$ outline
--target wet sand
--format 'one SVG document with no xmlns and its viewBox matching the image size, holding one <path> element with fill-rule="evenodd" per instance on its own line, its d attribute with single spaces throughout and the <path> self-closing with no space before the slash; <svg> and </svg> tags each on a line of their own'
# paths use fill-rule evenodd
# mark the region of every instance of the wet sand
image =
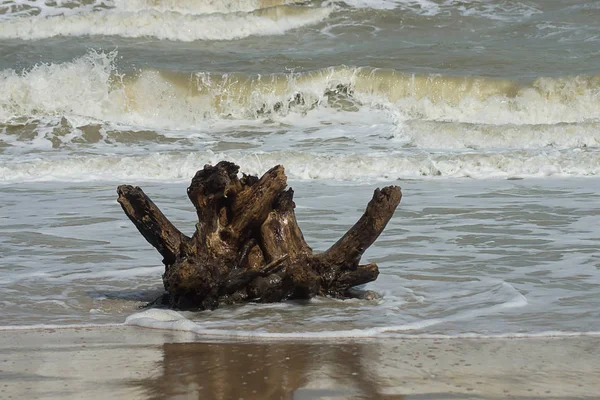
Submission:
<svg viewBox="0 0 600 400">
<path fill-rule="evenodd" d="M 537 399 L 597 398 L 600 387 L 600 337 L 525 338 L 517 339 L 380 339 L 353 341 L 330 340 L 316 341 L 215 341 L 184 332 L 163 331 L 124 326 L 45 330 L 6 330 L 0 332 L 0 399 L 166 399 L 352 399 L 499 399 L 508 398 Z"/>
</svg>

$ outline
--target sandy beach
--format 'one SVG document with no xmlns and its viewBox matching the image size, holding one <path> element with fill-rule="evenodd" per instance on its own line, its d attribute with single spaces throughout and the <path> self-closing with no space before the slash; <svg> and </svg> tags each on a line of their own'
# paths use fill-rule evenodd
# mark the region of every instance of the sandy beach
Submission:
<svg viewBox="0 0 600 400">
<path fill-rule="evenodd" d="M 494 399 L 507 398 L 536 399 L 597 399 L 600 379 L 599 357 L 600 337 L 589 336 L 552 338 L 488 339 L 378 339 L 355 341 L 217 341 L 183 332 L 163 331 L 124 326 L 4 331 L 0 333 L 0 397 L 4 399 L 166 399 L 413 399 Z"/>
</svg>

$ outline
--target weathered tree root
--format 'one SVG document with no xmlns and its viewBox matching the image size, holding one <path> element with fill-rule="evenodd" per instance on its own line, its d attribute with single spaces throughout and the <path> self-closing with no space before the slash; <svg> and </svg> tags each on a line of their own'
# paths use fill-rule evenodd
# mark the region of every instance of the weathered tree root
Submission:
<svg viewBox="0 0 600 400">
<path fill-rule="evenodd" d="M 207 165 L 195 175 L 187 191 L 189 198 L 196 208 L 198 219 L 195 233 L 189 237 L 180 232 L 140 188 L 127 185 L 118 186 L 118 201 L 127 215 L 146 239 L 162 255 L 165 268 L 163 280 L 167 295 L 164 300 L 169 306 L 179 309 L 214 309 L 221 303 L 231 303 L 248 301 L 275 302 L 287 299 L 304 299 L 319 295 L 347 298 L 350 288 L 375 280 L 379 273 L 377 264 L 358 265 L 362 254 L 378 237 L 392 216 L 401 199 L 400 187 L 391 186 L 376 190 L 362 217 L 341 239 L 322 254 L 314 254 L 305 240 L 295 218 L 292 188 L 286 190 L 287 180 L 283 166 L 276 166 L 260 177 L 244 175 L 238 179 L 239 166 L 223 160 L 214 166 Z"/>
</svg>

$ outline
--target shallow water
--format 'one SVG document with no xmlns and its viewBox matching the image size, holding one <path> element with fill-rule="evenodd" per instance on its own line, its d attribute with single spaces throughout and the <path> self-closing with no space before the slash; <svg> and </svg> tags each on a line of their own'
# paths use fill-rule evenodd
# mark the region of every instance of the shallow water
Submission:
<svg viewBox="0 0 600 400">
<path fill-rule="evenodd" d="M 232 335 L 359 336 L 402 335 L 507 335 L 600 332 L 598 298 L 600 283 L 598 200 L 600 167 L 599 4 L 579 1 L 485 1 L 479 2 L 384 0 L 312 1 L 247 0 L 211 1 L 89 0 L 62 2 L 7 0 L 0 5 L 0 296 L 4 326 L 91 324 L 127 323 Z M 376 186 L 400 184 L 405 196 L 393 220 L 363 260 L 379 263 L 381 278 L 366 287 L 380 294 L 377 301 L 316 299 L 310 302 L 230 307 L 200 314 L 155 312 L 136 315 L 139 306 L 162 293 L 160 257 L 141 237 L 116 204 L 115 186 L 121 183 L 140 184 L 181 228 L 192 232 L 194 215 L 184 193 L 187 182 L 202 165 L 225 159 L 234 161 L 247 173 L 259 174 L 276 164 L 284 164 L 296 193 L 298 220 L 314 249 L 325 250 L 357 220 Z"/>
<path fill-rule="evenodd" d="M 492 335 L 599 331 L 600 260 L 597 247 L 600 213 L 597 209 L 599 182 L 594 179 L 563 180 L 396 180 L 403 188 L 404 200 L 382 236 L 365 255 L 363 260 L 378 263 L 382 272 L 378 280 L 365 287 L 379 294 L 377 301 L 318 299 L 307 302 L 290 302 L 281 304 L 233 306 L 199 313 L 168 314 L 162 311 L 139 315 L 154 319 L 176 320 L 185 316 L 196 324 L 183 320 L 161 324 L 206 333 L 269 336 L 364 336 L 405 334 L 458 335 L 469 333 Z M 88 183 L 42 183 L 4 186 L 0 248 L 3 255 L 1 294 L 5 325 L 119 323 L 162 292 L 160 257 L 140 236 L 115 202 L 115 182 Z M 335 242 L 360 216 L 375 186 L 330 182 L 294 181 L 298 219 L 308 242 L 320 252 Z M 147 183 L 142 187 L 184 232 L 193 231 L 193 206 L 188 202 L 183 184 Z M 133 324 L 149 324 L 139 320 Z"/>
</svg>

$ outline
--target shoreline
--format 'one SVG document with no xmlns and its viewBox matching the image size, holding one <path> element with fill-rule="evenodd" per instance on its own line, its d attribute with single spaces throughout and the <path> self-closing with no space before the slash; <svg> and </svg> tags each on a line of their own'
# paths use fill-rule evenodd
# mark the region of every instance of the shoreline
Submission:
<svg viewBox="0 0 600 400">
<path fill-rule="evenodd" d="M 59 330 L 69 330 L 117 328 L 134 328 L 152 331 L 169 332 L 184 335 L 191 335 L 196 342 L 220 342 L 224 343 L 235 342 L 284 342 L 321 342 L 326 343 L 334 341 L 355 342 L 385 340 L 501 340 L 536 339 L 587 338 L 600 338 L 600 331 L 567 332 L 563 331 L 547 331 L 527 333 L 500 333 L 494 334 L 466 333 L 450 335 L 421 333 L 406 334 L 392 329 L 381 332 L 371 333 L 361 329 L 336 331 L 276 332 L 256 330 L 227 330 L 212 328 L 175 328 L 170 324 L 153 326 L 152 322 L 137 321 L 132 323 L 78 324 L 57 325 L 45 324 L 0 326 L 0 336 L 4 333 L 29 332 L 49 332 Z M 177 320 L 171 320 L 159 322 L 172 322 Z M 348 332 L 357 333 L 353 336 Z"/>
<path fill-rule="evenodd" d="M 151 329 L 122 325 L 110 326 L 0 331 L 0 398 L 89 399 L 121 398 L 134 399 L 162 398 L 251 399 L 282 398 L 304 399 L 331 398 L 358 399 L 462 399 L 466 398 L 591 399 L 596 397 L 600 373 L 597 362 L 600 357 L 600 336 L 582 336 L 509 338 L 382 338 L 333 341 L 329 340 L 265 340 L 245 338 L 208 338 L 188 332 Z"/>
</svg>

